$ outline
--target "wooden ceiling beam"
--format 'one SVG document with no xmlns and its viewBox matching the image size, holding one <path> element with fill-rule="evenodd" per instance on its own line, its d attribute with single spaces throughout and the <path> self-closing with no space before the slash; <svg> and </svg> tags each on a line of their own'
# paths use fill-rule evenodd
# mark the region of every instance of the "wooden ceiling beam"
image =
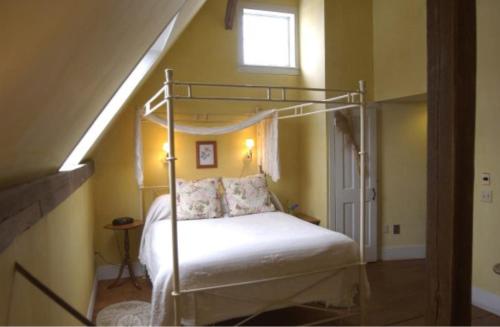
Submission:
<svg viewBox="0 0 500 327">
<path fill-rule="evenodd" d="M 237 0 L 228 0 L 227 2 L 225 18 L 225 29 L 228 30 L 233 30 L 234 18 L 236 14 Z"/>
<path fill-rule="evenodd" d="M 14 240 L 19 235 L 28 229 L 54 209 L 74 192 L 86 181 L 94 174 L 94 165 L 92 161 L 75 170 L 66 172 L 61 172 L 45 177 L 39 179 L 32 182 L 12 187 L 4 190 L 0 190 L 0 253 L 8 247 Z"/>
</svg>

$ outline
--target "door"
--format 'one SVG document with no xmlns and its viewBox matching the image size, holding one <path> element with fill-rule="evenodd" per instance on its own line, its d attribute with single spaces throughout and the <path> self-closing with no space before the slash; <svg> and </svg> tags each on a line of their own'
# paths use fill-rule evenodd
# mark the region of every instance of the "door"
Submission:
<svg viewBox="0 0 500 327">
<path fill-rule="evenodd" d="M 346 135 L 339 130 L 333 117 L 330 121 L 330 172 L 330 208 L 329 223 L 330 229 L 340 232 L 354 239 L 359 242 L 359 179 L 358 156 L 350 143 L 348 143 Z M 366 207 L 365 228 L 365 259 L 368 263 L 377 260 L 377 172 L 376 147 L 377 143 L 376 120 L 376 105 L 369 105 L 367 109 L 366 126 L 366 182 L 365 203 Z M 352 122 L 356 143 L 359 144 L 359 111 L 352 111 Z"/>
</svg>

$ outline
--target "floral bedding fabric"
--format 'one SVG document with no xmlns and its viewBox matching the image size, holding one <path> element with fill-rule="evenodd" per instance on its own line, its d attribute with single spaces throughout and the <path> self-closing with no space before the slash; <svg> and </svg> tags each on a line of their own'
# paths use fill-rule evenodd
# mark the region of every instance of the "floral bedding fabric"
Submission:
<svg viewBox="0 0 500 327">
<path fill-rule="evenodd" d="M 218 190 L 218 186 L 219 180 L 215 178 L 202 179 L 204 180 L 186 181 L 178 178 L 176 182 L 177 190 L 177 195 L 176 199 L 177 207 L 177 214 L 179 219 L 184 220 L 192 219 L 215 218 L 222 216 L 221 202 Z"/>
<path fill-rule="evenodd" d="M 275 208 L 271 201 L 270 194 L 268 190 L 266 180 L 264 175 L 260 174 L 241 178 L 223 178 L 222 181 L 225 191 L 225 200 L 226 200 L 229 212 L 229 216 L 237 216 L 274 211 L 275 211 Z"/>
</svg>

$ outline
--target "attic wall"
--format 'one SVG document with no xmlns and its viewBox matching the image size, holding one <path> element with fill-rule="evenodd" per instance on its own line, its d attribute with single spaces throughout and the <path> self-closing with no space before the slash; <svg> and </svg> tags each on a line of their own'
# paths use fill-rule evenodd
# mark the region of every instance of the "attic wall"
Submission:
<svg viewBox="0 0 500 327">
<path fill-rule="evenodd" d="M 31 0 L 21 1 L 7 0 L 0 2 L 0 37 L 2 44 L 0 55 L 0 145 L 0 189 L 55 172 L 97 115 L 158 34 L 178 10 L 183 1 L 144 0 L 140 2 L 116 0 L 103 1 L 93 0 L 79 2 L 55 0 L 48 3 Z M 91 181 L 88 181 L 60 205 L 31 228 L 16 238 L 15 242 L 0 254 L 0 325 L 74 325 L 79 323 L 19 275 L 14 275 L 14 262 L 18 262 L 83 314 L 87 312 L 95 275 L 94 252 L 94 213 Z"/>
<path fill-rule="evenodd" d="M 30 180 L 56 171 L 124 79 L 181 6 L 184 0 L 146 0 L 142 1 L 102 0 L 75 1 L 57 0 L 46 2 L 35 0 L 5 0 L 0 2 L 0 37 L 2 44 L 0 55 L 0 139 L 0 188 Z"/>
<path fill-rule="evenodd" d="M 0 325 L 80 325 L 76 320 L 18 274 L 14 274 L 14 262 L 18 262 L 80 312 L 86 316 L 93 286 L 95 271 L 93 248 L 94 220 L 94 210 L 92 202 L 92 185 L 93 177 L 54 210 L 32 227 L 16 238 L 13 244 L 0 254 Z"/>
<path fill-rule="evenodd" d="M 184 32 L 140 89 L 127 105 L 125 110 L 113 124 L 91 155 L 96 164 L 95 182 L 96 188 L 95 198 L 96 208 L 96 250 L 102 253 L 107 261 L 118 262 L 119 258 L 113 233 L 103 230 L 102 226 L 118 216 L 139 216 L 139 199 L 133 171 L 134 167 L 133 150 L 133 126 L 135 109 L 139 107 L 160 88 L 164 81 L 164 68 L 174 69 L 174 80 L 184 81 L 286 85 L 295 86 L 299 85 L 299 76 L 262 74 L 243 72 L 239 70 L 237 50 L 238 42 L 237 28 L 228 32 L 224 27 L 225 1 L 207 1 Z M 255 128 L 251 127 L 241 132 L 217 137 L 194 137 L 176 133 L 177 171 L 180 178 L 192 179 L 213 176 L 230 176 L 234 177 L 257 173 L 255 159 L 250 163 L 244 160 L 244 140 L 249 137 L 255 138 Z M 269 182 L 271 189 L 277 193 L 283 203 L 298 202 L 299 195 L 298 168 L 298 133 L 295 120 L 285 120 L 280 122 L 280 136 L 282 179 L 277 183 Z M 162 146 L 166 139 L 165 131 L 149 123 L 143 123 L 143 129 L 145 164 L 146 169 L 145 183 L 149 185 L 166 185 L 168 181 Z M 192 113 L 216 113 L 223 114 L 255 112 L 256 108 L 271 108 L 267 103 L 189 102 L 176 101 L 175 105 L 177 117 L 188 117 Z M 195 169 L 195 144 L 196 140 L 217 140 L 219 169 Z M 208 116 L 214 125 L 227 124 L 229 119 L 242 119 L 228 115 Z M 293 0 L 275 0 L 275 4 L 296 6 L 297 2 Z M 138 244 L 136 233 L 132 244 Z M 102 266 L 106 262 L 98 262 Z"/>
</svg>

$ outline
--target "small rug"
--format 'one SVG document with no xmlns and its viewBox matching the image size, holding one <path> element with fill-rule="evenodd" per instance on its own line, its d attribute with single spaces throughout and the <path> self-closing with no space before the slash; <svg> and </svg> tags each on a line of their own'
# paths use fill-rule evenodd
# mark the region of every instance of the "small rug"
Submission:
<svg viewBox="0 0 500 327">
<path fill-rule="evenodd" d="M 106 307 L 97 314 L 96 322 L 97 326 L 146 326 L 150 324 L 151 308 L 151 304 L 143 301 L 127 301 L 114 304 Z"/>
</svg>

